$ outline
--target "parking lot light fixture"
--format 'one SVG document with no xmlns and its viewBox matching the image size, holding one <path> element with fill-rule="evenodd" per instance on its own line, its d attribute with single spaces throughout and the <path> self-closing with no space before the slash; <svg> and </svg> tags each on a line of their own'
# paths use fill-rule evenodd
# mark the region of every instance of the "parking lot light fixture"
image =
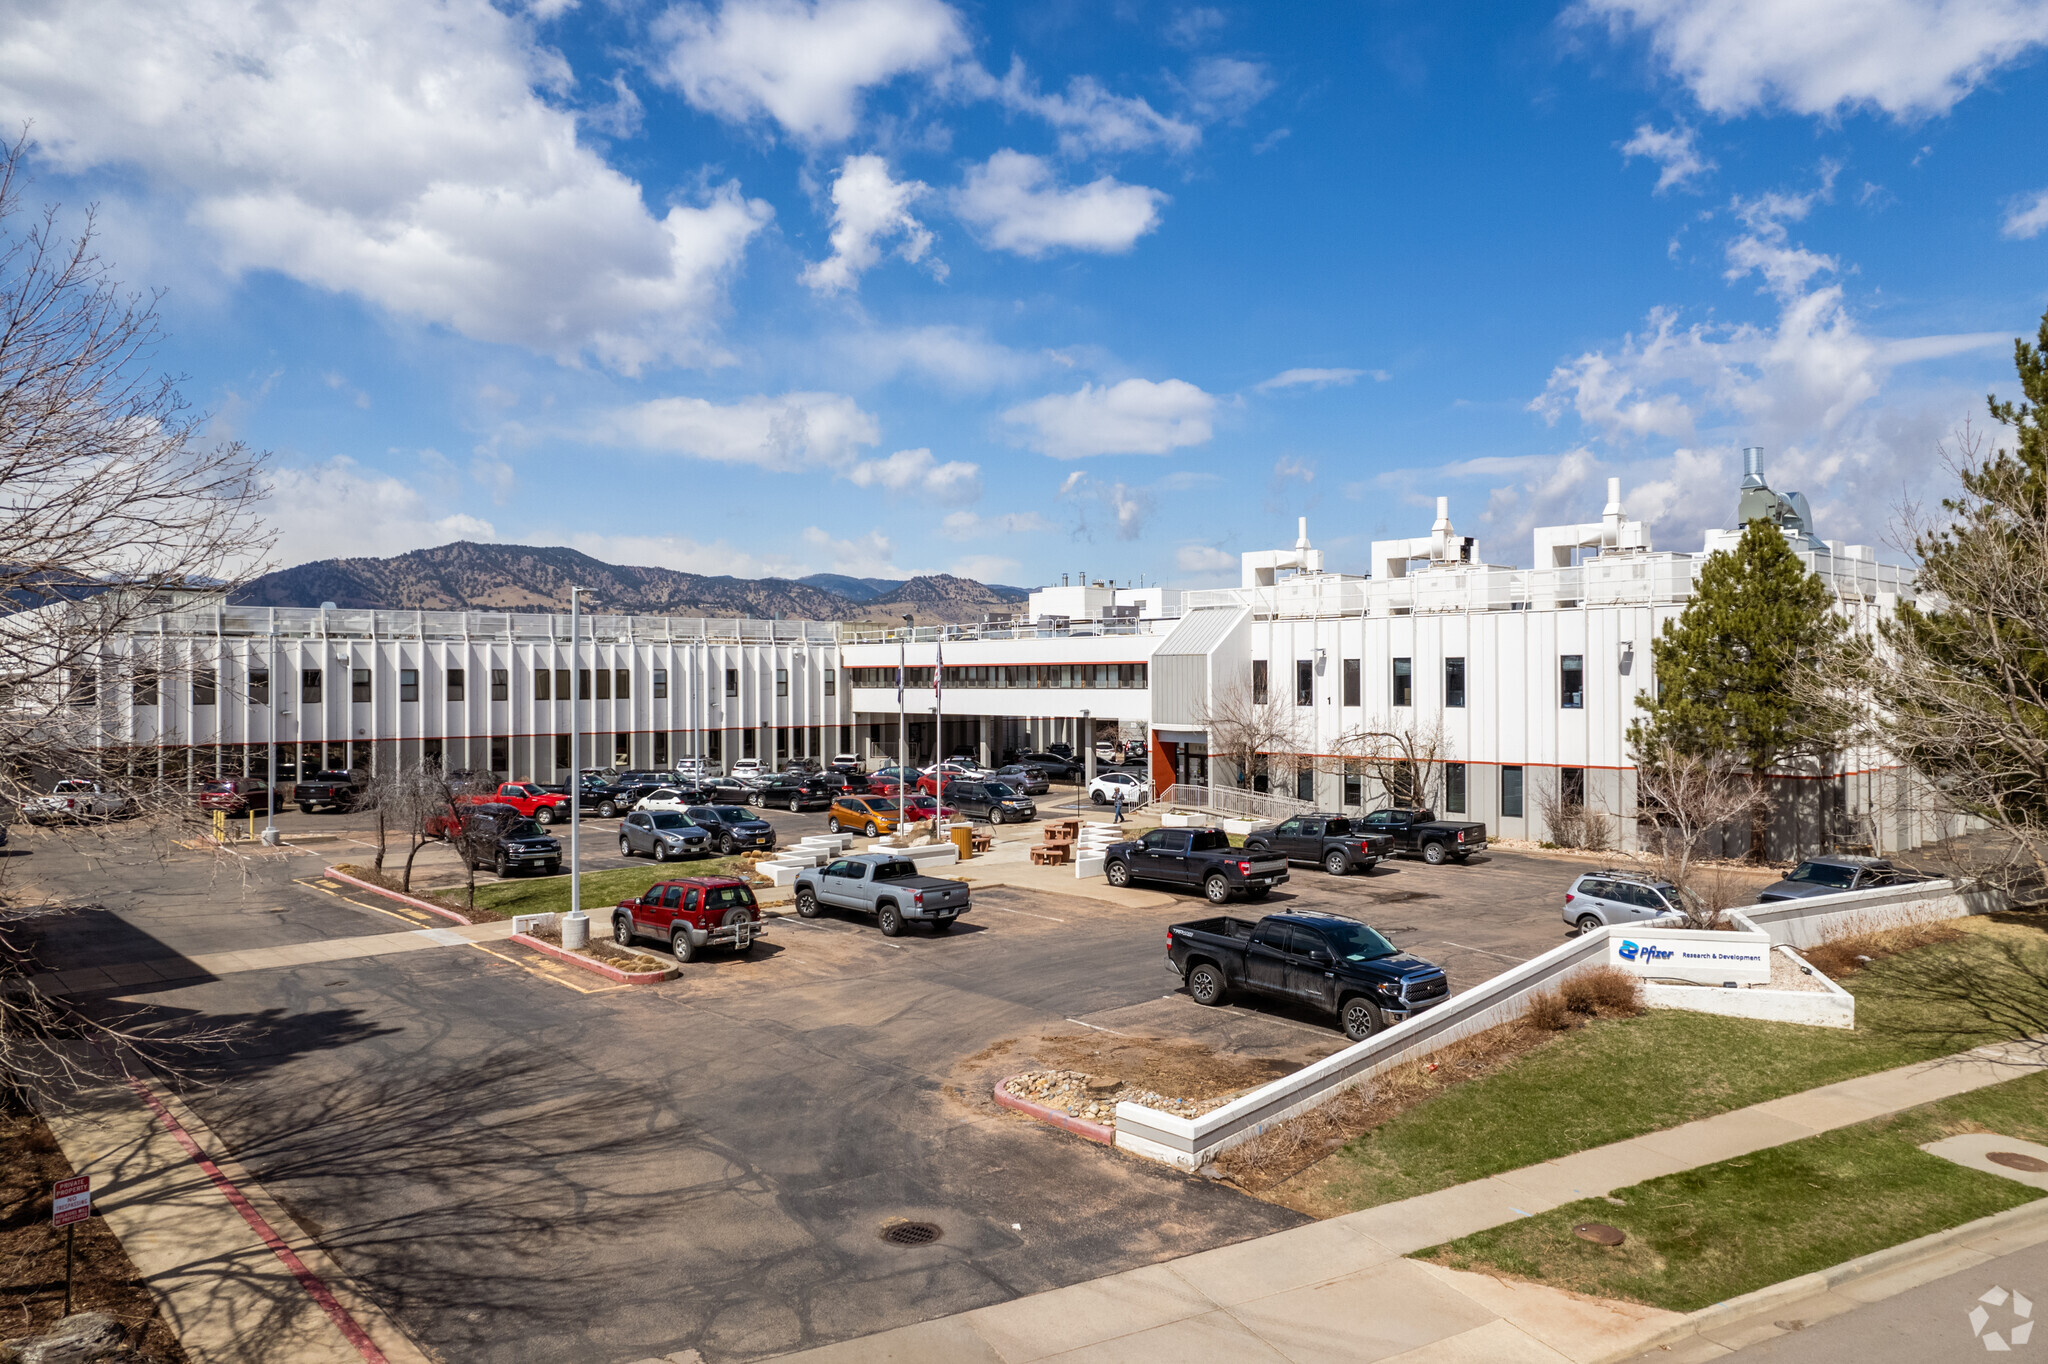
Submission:
<svg viewBox="0 0 2048 1364">
<path fill-rule="evenodd" d="M 587 916 L 582 909 L 580 895 L 580 813 L 581 799 L 580 728 L 578 690 L 572 683 L 580 675 L 579 632 L 579 604 L 580 588 L 572 586 L 570 590 L 571 610 L 570 668 L 572 681 L 571 697 L 569 702 L 571 771 L 569 776 L 570 808 L 570 903 L 561 934 L 563 947 L 570 947 L 572 936 L 587 943 Z M 577 925 L 572 931 L 571 922 Z"/>
</svg>

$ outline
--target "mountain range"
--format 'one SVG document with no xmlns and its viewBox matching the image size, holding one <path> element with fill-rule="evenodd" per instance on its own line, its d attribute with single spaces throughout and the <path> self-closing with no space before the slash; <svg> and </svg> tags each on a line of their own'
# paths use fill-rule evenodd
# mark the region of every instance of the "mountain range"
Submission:
<svg viewBox="0 0 2048 1364">
<path fill-rule="evenodd" d="M 572 549 L 462 541 L 385 558 L 337 558 L 306 563 L 255 578 L 232 596 L 237 605 L 315 607 L 327 601 L 344 608 L 566 612 L 571 585 L 583 588 L 583 609 L 595 613 L 896 622 L 909 613 L 919 624 L 975 621 L 985 613 L 1009 611 L 1027 600 L 1027 590 L 941 574 L 894 580 L 819 573 L 803 579 L 708 576 L 661 568 L 613 565 Z"/>
</svg>

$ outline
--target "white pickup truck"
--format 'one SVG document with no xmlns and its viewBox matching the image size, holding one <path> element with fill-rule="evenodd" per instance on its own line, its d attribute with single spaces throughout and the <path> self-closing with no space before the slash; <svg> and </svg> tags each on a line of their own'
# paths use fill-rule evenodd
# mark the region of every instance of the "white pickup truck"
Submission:
<svg viewBox="0 0 2048 1364">
<path fill-rule="evenodd" d="M 795 906 L 800 918 L 814 918 L 827 906 L 874 915 L 884 937 L 898 936 L 906 922 L 928 923 L 935 934 L 948 931 L 957 917 L 969 908 L 970 888 L 966 882 L 923 876 L 912 860 L 889 852 L 852 855 L 799 873 L 795 882 Z"/>
<path fill-rule="evenodd" d="M 135 800 L 127 795 L 106 790 L 97 782 L 79 779 L 66 779 L 56 783 L 50 794 L 31 798 L 23 804 L 23 817 L 30 823 L 69 819 L 106 819 L 132 813 L 135 808 Z"/>
</svg>

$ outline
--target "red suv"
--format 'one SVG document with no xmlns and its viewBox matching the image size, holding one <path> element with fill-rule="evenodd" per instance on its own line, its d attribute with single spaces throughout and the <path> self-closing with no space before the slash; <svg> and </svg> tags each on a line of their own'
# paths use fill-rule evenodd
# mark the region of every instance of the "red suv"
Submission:
<svg viewBox="0 0 2048 1364">
<path fill-rule="evenodd" d="M 565 794 L 551 792 L 531 783 L 507 782 L 499 785 L 494 793 L 469 798 L 469 803 L 480 804 L 487 803 L 507 805 L 543 826 L 569 820 L 569 801 Z"/>
<path fill-rule="evenodd" d="M 196 796 L 198 808 L 208 811 L 222 811 L 231 815 L 239 815 L 250 811 L 263 809 L 266 801 L 266 785 L 262 780 L 242 778 L 204 782 Z"/>
<path fill-rule="evenodd" d="M 764 928 L 753 893 L 745 883 L 734 877 L 701 877 L 659 882 L 638 899 L 620 901 L 614 912 L 613 939 L 620 947 L 631 947 L 637 936 L 666 942 L 679 962 L 690 962 L 710 946 L 728 946 L 745 953 Z"/>
</svg>

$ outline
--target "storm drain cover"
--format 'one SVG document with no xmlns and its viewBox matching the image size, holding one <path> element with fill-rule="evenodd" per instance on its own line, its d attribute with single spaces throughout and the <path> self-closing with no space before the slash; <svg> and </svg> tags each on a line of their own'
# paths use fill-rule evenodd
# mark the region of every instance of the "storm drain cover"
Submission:
<svg viewBox="0 0 2048 1364">
<path fill-rule="evenodd" d="M 1997 1151 L 1986 1154 L 1986 1159 L 2001 1166 L 2029 1172 L 2041 1172 L 2048 1171 L 2048 1161 L 2032 1155 L 2018 1152 Z"/>
<path fill-rule="evenodd" d="M 1605 1246 L 1619 1246 L 1626 1238 L 1624 1232 L 1612 1225 L 1595 1222 L 1589 1222 L 1575 1225 L 1572 1232 L 1580 1238 L 1593 1243 Z"/>
<path fill-rule="evenodd" d="M 942 1229 L 933 1223 L 905 1221 L 891 1224 L 882 1231 L 881 1239 L 895 1245 L 909 1247 L 931 1244 L 941 1238 Z"/>
</svg>

